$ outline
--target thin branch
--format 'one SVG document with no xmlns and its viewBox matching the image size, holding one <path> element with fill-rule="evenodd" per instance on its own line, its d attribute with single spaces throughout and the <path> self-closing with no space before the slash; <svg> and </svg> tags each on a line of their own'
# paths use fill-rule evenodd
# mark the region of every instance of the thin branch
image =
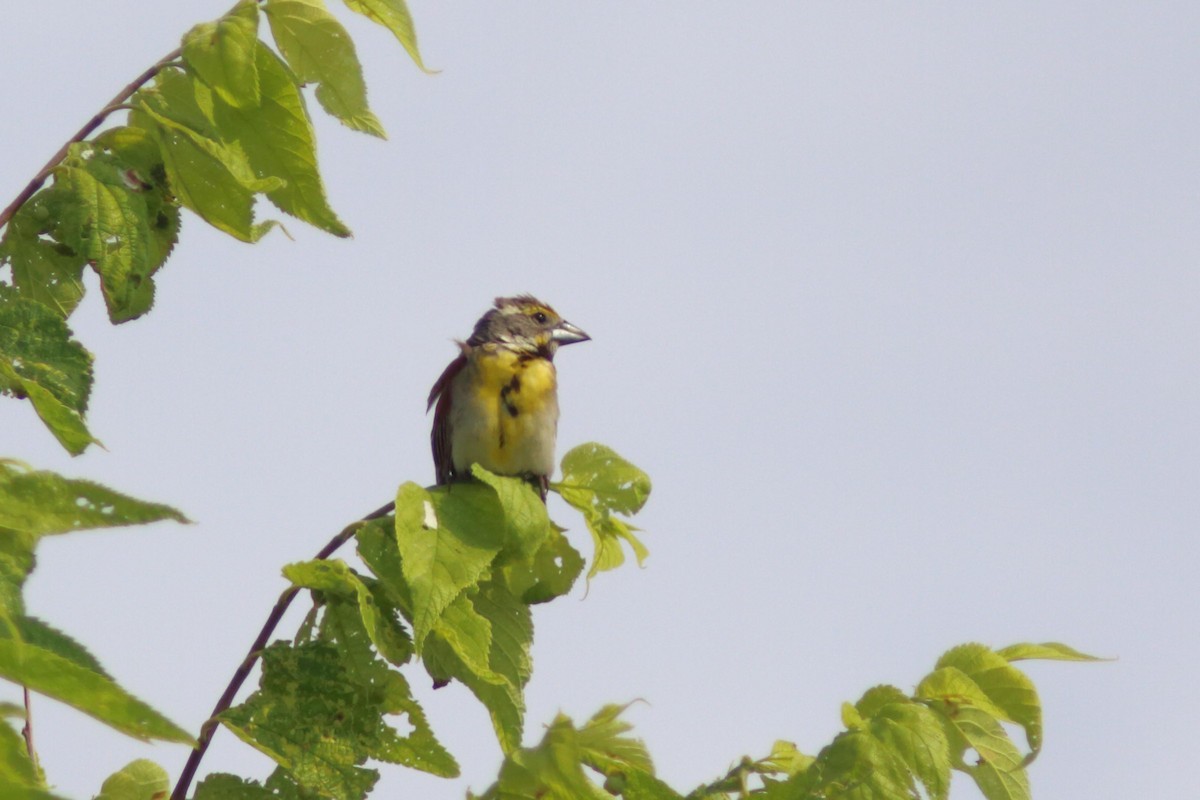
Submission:
<svg viewBox="0 0 1200 800">
<path fill-rule="evenodd" d="M 67 155 L 70 145 L 84 140 L 96 130 L 107 118 L 111 113 L 128 107 L 125 103 L 136 91 L 153 78 L 161 69 L 181 56 L 181 48 L 177 48 L 157 62 L 128 84 L 59 149 L 10 204 L 0 212 L 0 227 L 6 225 L 19 208 L 33 196 L 51 174 L 55 168 Z"/>
<path fill-rule="evenodd" d="M 22 730 L 22 734 L 25 740 L 28 755 L 36 771 L 38 767 L 38 759 L 34 745 L 31 702 L 31 694 L 28 687 L 22 687 L 25 713 L 25 722 Z"/>
<path fill-rule="evenodd" d="M 202 725 L 196 746 L 191 753 L 181 773 L 170 800 L 184 800 L 200 763 L 209 745 L 218 725 L 217 717 L 231 706 L 235 697 L 248 676 L 284 614 L 299 591 L 297 587 L 291 587 L 282 593 L 244 659 L 238 667 L 207 721 Z M 394 503 L 390 502 L 347 526 L 315 555 L 316 560 L 326 559 L 353 537 L 362 523 L 385 516 L 394 509 Z"/>
</svg>

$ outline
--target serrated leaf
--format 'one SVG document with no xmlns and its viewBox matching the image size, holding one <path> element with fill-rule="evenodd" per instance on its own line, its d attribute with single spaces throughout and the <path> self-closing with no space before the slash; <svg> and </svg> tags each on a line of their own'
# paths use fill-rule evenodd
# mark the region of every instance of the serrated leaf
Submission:
<svg viewBox="0 0 1200 800">
<path fill-rule="evenodd" d="M 361 800 L 377 781 L 378 772 L 360 766 L 370 757 L 404 764 L 449 777 L 457 774 L 457 766 L 433 739 L 423 718 L 415 713 L 416 706 L 404 677 L 377 661 L 368 661 L 330 642 L 312 642 L 293 647 L 278 642 L 263 651 L 263 675 L 260 688 L 241 705 L 224 712 L 219 719 L 234 733 L 287 769 L 301 786 L 339 800 Z M 384 719 L 385 714 L 406 714 L 416 730 L 408 737 L 401 737 Z"/>
<path fill-rule="evenodd" d="M 27 616 L 21 616 L 12 620 L 19 637 L 26 644 L 51 652 L 79 666 L 111 679 L 97 659 L 79 643 L 64 633 L 36 618 Z"/>
<path fill-rule="evenodd" d="M 302 83 L 318 83 L 315 95 L 327 112 L 349 127 L 382 138 L 386 138 L 382 125 L 368 107 L 365 84 L 353 41 L 343 26 L 327 10 L 323 0 L 268 0 L 264 8 L 275 40 L 293 72 Z"/>
<path fill-rule="evenodd" d="M 13 284 L 21 296 L 45 304 L 65 320 L 74 311 L 84 294 L 82 275 L 86 259 L 66 238 L 60 227 L 65 205 L 69 200 L 61 188 L 52 185 L 38 192 L 17 211 L 6 227 L 0 245 L 0 263 L 8 263 L 12 271 Z"/>
<path fill-rule="evenodd" d="M 562 460 L 562 481 L 550 485 L 566 502 L 582 512 L 595 544 L 593 563 L 588 572 L 589 579 L 597 574 L 620 566 L 625 560 L 621 542 L 629 545 L 641 566 L 649 555 L 648 550 L 634 534 L 638 529 L 613 514 L 634 515 L 644 506 L 651 490 L 649 476 L 604 445 L 590 443 L 574 448 Z"/>
<path fill-rule="evenodd" d="M 812 767 L 819 797 L 842 800 L 891 800 L 913 797 L 913 786 L 910 774 L 900 759 L 878 739 L 863 730 L 839 734 L 832 743 L 821 751 Z"/>
<path fill-rule="evenodd" d="M 278 178 L 285 182 L 283 186 L 266 192 L 268 198 L 283 211 L 337 236 L 349 236 L 350 232 L 329 206 L 317 167 L 314 135 L 302 96 L 287 69 L 275 54 L 260 41 L 255 48 L 255 60 L 260 80 L 261 104 L 253 108 L 241 108 L 226 103 L 218 96 L 213 99 L 214 121 L 223 141 L 239 143 L 258 178 Z"/>
<path fill-rule="evenodd" d="M 91 444 L 99 442 L 88 431 L 81 415 L 61 402 L 48 390 L 36 383 L 24 379 L 12 368 L 12 362 L 0 361 L 0 392 L 9 386 L 17 396 L 29 399 L 41 420 L 66 450 L 73 455 L 78 455 Z"/>
<path fill-rule="evenodd" d="M 1021 660 L 1035 659 L 1046 660 L 1081 661 L 1105 661 L 1109 659 L 1090 655 L 1079 651 L 1064 644 L 1055 642 L 1045 643 L 1019 643 L 997 650 L 997 654 L 1011 662 Z"/>
<path fill-rule="evenodd" d="M 255 60 L 255 49 L 257 44 L 258 8 L 254 0 L 241 0 L 230 12 L 214 22 L 203 23 L 194 27 L 183 37 L 182 56 L 188 67 L 226 102 L 237 107 L 256 107 L 259 103 L 259 82 Z"/>
<path fill-rule="evenodd" d="M 415 29 L 410 13 L 404 0 L 343 0 L 348 8 L 385 27 L 393 33 L 419 68 L 425 72 L 431 72 L 424 65 L 419 51 Z"/>
<path fill-rule="evenodd" d="M 889 748 L 924 786 L 930 800 L 944 800 L 948 796 L 950 780 L 950 753 L 946 735 L 935 713 L 923 705 L 907 701 L 886 704 L 869 717 L 868 729 L 873 736 Z"/>
<path fill-rule="evenodd" d="M 91 387 L 91 355 L 75 340 L 62 317 L 43 304 L 20 296 L 10 287 L 0 285 L 0 393 L 29 399 L 43 421 L 69 453 L 77 455 L 95 440 L 87 430 L 83 420 Z"/>
<path fill-rule="evenodd" d="M 111 158 L 123 184 L 129 187 L 141 203 L 146 221 L 144 246 L 140 257 L 144 259 L 145 275 L 153 274 L 165 263 L 178 240 L 181 218 L 179 204 L 170 194 L 163 158 L 156 138 L 145 129 L 129 126 L 122 126 L 105 131 L 93 142 L 99 150 Z"/>
<path fill-rule="evenodd" d="M 642 771 L 634 770 L 623 776 L 623 785 L 620 793 L 624 800 L 683 800 L 683 796 L 676 792 L 662 781 L 653 775 Z"/>
<path fill-rule="evenodd" d="M 815 758 L 802 753 L 793 742 L 782 740 L 776 740 L 773 745 L 770 754 L 758 763 L 769 771 L 782 773 L 788 776 L 796 775 L 806 770 L 815 762 Z"/>
<path fill-rule="evenodd" d="M 587 501 L 587 505 L 598 511 L 609 511 L 631 516 L 639 512 L 648 499 L 652 486 L 648 475 L 607 446 L 596 443 L 586 443 L 572 449 L 563 457 L 561 467 L 563 476 L 558 486 L 578 491 L 578 499 Z"/>
<path fill-rule="evenodd" d="M 319 795 L 298 785 L 287 770 L 279 766 L 263 783 L 224 773 L 212 773 L 205 777 L 197 786 L 193 800 L 318 800 Z"/>
<path fill-rule="evenodd" d="M 487 708 L 503 751 L 510 752 L 519 747 L 523 730 L 524 701 L 523 690 L 530 676 L 532 667 L 529 650 L 532 640 L 532 621 L 527 607 L 500 585 L 492 583 L 462 594 L 448 607 L 431 632 L 424 656 L 425 667 L 436 680 L 456 679 L 466 685 Z"/>
<path fill-rule="evenodd" d="M 1042 745 L 1042 718 L 1040 701 L 1034 684 L 1024 673 L 1011 665 L 1005 657 L 980 644 L 966 644 L 952 649 L 942 656 L 937 663 L 938 667 L 955 667 L 971 678 L 995 705 L 1004 710 L 1003 718 L 1015 722 L 1024 729 L 1030 749 L 1029 760 L 1035 758 Z"/>
<path fill-rule="evenodd" d="M 959 768 L 971 776 L 983 795 L 989 800 L 1030 800 L 1030 791 L 1028 778 L 1021 752 L 1008 736 L 1001 724 L 992 716 L 976 709 L 962 707 L 953 718 L 946 718 L 944 723 L 950 736 Z M 977 764 L 964 763 L 963 753 L 969 746 L 978 756 Z"/>
<path fill-rule="evenodd" d="M 69 479 L 52 472 L 27 470 L 10 463 L 0 462 L 0 527 L 37 536 L 67 533 L 80 530 L 149 523 L 168 519 L 183 523 L 189 522 L 179 511 L 165 505 L 141 501 L 87 480 Z"/>
<path fill-rule="evenodd" d="M 994 703 L 972 678 L 956 667 L 948 666 L 937 669 L 924 678 L 917 688 L 915 697 L 943 704 L 949 713 L 955 713 L 958 708 L 973 707 L 999 719 L 1012 721 L 1004 710 Z"/>
<path fill-rule="evenodd" d="M 417 652 L 421 653 L 425 639 L 449 604 L 466 589 L 482 580 L 503 546 L 505 530 L 503 511 L 491 487 L 475 484 L 461 484 L 431 492 L 407 482 L 397 492 L 395 517 L 396 537 L 405 581 L 412 593 L 412 621 Z"/>
<path fill-rule="evenodd" d="M 641 740 L 626 735 L 633 727 L 619 716 L 631 705 L 609 704 L 603 707 L 578 730 L 577 737 L 583 763 L 606 775 L 638 771 L 653 774 L 654 768 L 648 750 Z"/>
<path fill-rule="evenodd" d="M 395 533 L 394 517 L 382 517 L 361 525 L 355 535 L 358 554 L 378 579 L 380 589 L 385 592 L 390 601 L 402 610 L 407 619 L 412 619 L 412 593 L 405 580 Z"/>
<path fill-rule="evenodd" d="M 170 792 L 170 780 L 166 771 L 159 765 L 146 759 L 140 759 L 132 762 L 106 779 L 102 785 L 100 793 L 94 800 L 165 800 Z"/>
<path fill-rule="evenodd" d="M 130 126 L 148 131 L 159 150 L 170 189 L 179 202 L 215 227 L 243 241 L 256 242 L 273 224 L 254 224 L 254 193 L 279 188 L 284 183 L 278 178 L 262 179 L 255 175 L 246 155 L 239 145 L 222 142 L 211 118 L 213 101 L 210 89 L 180 72 L 168 70 L 160 73 L 152 88 L 141 90 L 135 97 L 135 109 L 130 116 Z"/>
<path fill-rule="evenodd" d="M 24 738 L 11 726 L 0 720 L 0 787 L 6 788 L 37 789 L 45 788 L 38 771 L 29 756 Z"/>
<path fill-rule="evenodd" d="M 161 195 L 128 174 L 128 167 L 111 154 L 92 150 L 88 146 L 76 146 L 69 158 L 56 170 L 56 184 L 74 200 L 64 218 L 64 228 L 71 244 L 83 255 L 99 275 L 110 319 L 114 324 L 140 317 L 152 306 L 154 295 L 153 275 L 163 263 L 173 241 L 173 231 Z M 165 215 L 165 237 L 160 229 L 160 213 Z"/>
<path fill-rule="evenodd" d="M 130 736 L 145 741 L 156 739 L 191 744 L 195 743 L 190 735 L 143 702 L 132 696 L 107 676 L 92 670 L 86 662 L 72 660 L 57 653 L 14 639 L 0 639 L 0 677 L 61 701 Z"/>
<path fill-rule="evenodd" d="M 581 573 L 584 565 L 584 559 L 560 531 L 554 529 L 549 538 L 537 551 L 530 562 L 514 561 L 504 564 L 502 568 L 506 586 L 525 603 L 530 605 L 547 602 L 568 593 Z"/>
<path fill-rule="evenodd" d="M 496 475 L 474 463 L 471 469 L 473 477 L 493 489 L 498 501 L 505 529 L 503 545 L 506 557 L 530 561 L 557 529 L 549 518 L 545 504 L 537 493 L 528 482 L 520 478 Z"/>
<path fill-rule="evenodd" d="M 320 591 L 354 605 L 358 612 L 361 624 L 377 651 L 387 660 L 397 666 L 407 663 L 413 653 L 412 641 L 396 616 L 397 608 L 341 560 L 318 560 L 288 565 L 283 568 L 284 575 L 295 585 Z"/>
</svg>

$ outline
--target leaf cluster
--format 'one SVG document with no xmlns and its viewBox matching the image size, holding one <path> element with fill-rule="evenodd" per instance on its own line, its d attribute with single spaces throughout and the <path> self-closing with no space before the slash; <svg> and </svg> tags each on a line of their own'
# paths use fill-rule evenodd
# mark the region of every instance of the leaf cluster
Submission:
<svg viewBox="0 0 1200 800">
<path fill-rule="evenodd" d="M 608 706 L 579 729 L 560 715 L 537 746 L 509 753 L 497 781 L 478 800 L 561 800 L 618 796 L 631 800 L 726 800 L 733 797 L 773 800 L 946 800 L 953 769 L 969 775 L 988 800 L 1025 800 L 1031 796 L 1026 769 L 1041 748 L 1041 706 L 1031 680 L 1011 663 L 1022 659 L 1097 660 L 1059 643 L 1013 645 L 996 651 L 979 644 L 961 645 L 945 653 L 911 696 L 893 686 L 881 685 L 868 690 L 856 703 L 842 706 L 845 730 L 815 756 L 804 755 L 790 742 L 778 741 L 767 756 L 757 760 L 745 758 L 721 778 L 683 795 L 656 778 L 642 742 L 626 736 L 629 726 L 618 718 L 624 707 Z M 1006 724 L 1023 729 L 1028 749 L 1024 752 L 1010 739 Z"/>
<path fill-rule="evenodd" d="M 263 671 L 259 688 L 242 703 L 219 716 L 222 724 L 278 763 L 274 777 L 261 785 L 228 776 L 211 777 L 199 785 L 196 798 L 257 797 L 283 784 L 337 800 L 360 800 L 371 790 L 379 774 L 367 761 L 394 763 L 443 776 L 457 776 L 459 765 L 438 741 L 400 668 L 417 659 L 437 686 L 458 680 L 487 708 L 503 752 L 518 754 L 524 727 L 524 689 L 532 673 L 532 606 L 567 594 L 582 571 L 583 558 L 551 520 L 538 493 L 523 479 L 497 476 L 475 466 L 471 481 L 430 489 L 406 482 L 397 492 L 394 515 L 363 523 L 355 533 L 358 554 L 366 569 L 360 572 L 342 560 L 317 560 L 288 565 L 283 572 L 294 586 L 311 591 L 315 604 L 294 640 L 275 642 L 262 653 Z M 602 505 L 632 510 L 644 504 L 648 478 L 608 448 L 586 444 L 564 457 L 564 472 L 579 490 L 605 497 Z M 640 498 L 613 483 L 617 473 L 636 476 Z M 399 719 L 407 730 L 402 734 L 392 725 Z"/>
<path fill-rule="evenodd" d="M 42 175 L 50 181 L 14 211 L 0 237 L 0 393 L 29 400 L 45 425 L 71 454 L 78 454 L 95 441 L 83 421 L 92 380 L 90 355 L 72 338 L 66 322 L 84 295 L 83 273 L 88 267 L 98 275 L 109 318 L 116 325 L 148 313 L 154 301 L 155 278 L 178 242 L 183 207 L 236 239 L 254 243 L 278 222 L 257 220 L 257 200 L 264 198 L 282 212 L 340 237 L 351 233 L 330 206 L 318 168 L 313 128 L 303 88 L 314 84 L 314 96 L 325 111 L 353 130 L 383 138 L 384 128 L 368 107 L 365 83 L 352 38 L 322 0 L 242 0 L 218 20 L 196 26 L 184 36 L 180 47 L 103 110 L 98 120 L 118 111 L 128 112 L 125 123 L 71 142 Z M 345 6 L 390 30 L 423 70 L 411 18 L 404 0 L 345 0 Z M 268 27 L 275 50 L 259 36 Z"/>
</svg>

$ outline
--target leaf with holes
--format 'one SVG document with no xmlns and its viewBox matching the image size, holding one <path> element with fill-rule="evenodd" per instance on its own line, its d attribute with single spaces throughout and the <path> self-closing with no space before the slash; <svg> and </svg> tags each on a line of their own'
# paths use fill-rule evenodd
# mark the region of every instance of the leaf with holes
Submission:
<svg viewBox="0 0 1200 800">
<path fill-rule="evenodd" d="M 91 355 L 75 340 L 62 317 L 46 305 L 21 296 L 11 287 L 0 285 L 0 393 L 30 400 L 45 425 L 71 454 L 77 455 L 95 440 L 89 433 L 83 420 L 92 381 Z"/>
<path fill-rule="evenodd" d="M 620 566 L 625 558 L 621 543 L 629 544 L 641 566 L 648 556 L 648 550 L 634 534 L 637 528 L 614 515 L 633 516 L 643 507 L 651 491 L 651 484 L 648 475 L 604 445 L 590 443 L 571 449 L 562 460 L 562 480 L 551 484 L 551 488 L 560 494 L 566 502 L 582 512 L 595 544 L 595 553 L 588 577 Z"/>
</svg>

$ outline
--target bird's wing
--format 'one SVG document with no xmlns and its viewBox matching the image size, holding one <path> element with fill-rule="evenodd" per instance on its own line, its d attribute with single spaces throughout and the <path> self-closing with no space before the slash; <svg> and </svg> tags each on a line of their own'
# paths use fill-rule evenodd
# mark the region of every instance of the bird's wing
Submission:
<svg viewBox="0 0 1200 800">
<path fill-rule="evenodd" d="M 449 483 L 454 475 L 454 470 L 451 451 L 450 413 L 451 401 L 451 383 L 454 378 L 467 364 L 466 350 L 451 362 L 436 381 L 429 396 L 427 410 L 436 406 L 431 434 L 431 442 L 437 485 L 444 485 Z"/>
</svg>

